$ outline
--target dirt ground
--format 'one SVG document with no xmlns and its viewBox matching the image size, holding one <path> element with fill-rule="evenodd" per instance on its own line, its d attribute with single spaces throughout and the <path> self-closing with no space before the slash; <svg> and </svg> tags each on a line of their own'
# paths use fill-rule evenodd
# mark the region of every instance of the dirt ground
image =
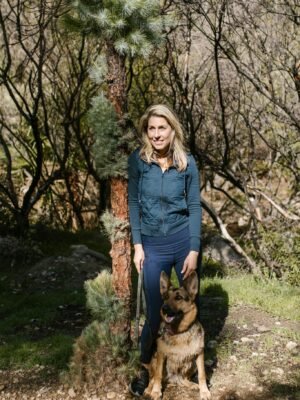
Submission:
<svg viewBox="0 0 300 400">
<path fill-rule="evenodd" d="M 205 353 L 207 377 L 213 400 L 300 400 L 300 364 L 298 336 L 299 339 L 300 324 L 292 321 L 276 318 L 267 313 L 250 306 L 241 305 L 230 307 L 224 302 L 224 298 L 203 296 L 201 300 L 201 318 L 206 334 L 206 346 Z M 132 398 L 127 389 L 128 382 L 123 379 L 113 381 L 111 376 L 102 376 L 97 389 L 89 390 L 83 387 L 80 393 L 72 388 L 63 384 L 56 372 L 41 366 L 37 366 L 31 370 L 0 370 L 0 400 L 110 400 L 128 400 Z M 59 280 L 58 271 L 66 272 L 66 268 L 72 269 L 73 278 L 67 282 L 75 287 L 82 284 L 85 279 L 90 278 L 98 267 L 87 269 L 87 265 L 92 266 L 91 262 L 79 262 L 73 255 L 69 260 L 56 258 L 34 268 L 28 276 L 30 286 L 42 290 L 52 282 L 57 286 L 59 282 L 66 282 L 64 275 Z M 79 335 L 81 331 L 87 323 L 83 309 L 67 308 L 62 314 L 62 320 L 57 322 L 57 329 L 62 325 L 66 329 L 76 329 L 75 336 Z M 163 400 L 188 400 L 199 399 L 199 392 L 195 391 L 167 386 L 163 395 Z M 78 312 L 83 316 L 77 325 L 73 323 L 77 318 Z M 72 264 L 83 267 L 74 269 Z M 71 324 L 66 327 L 66 320 Z"/>
<path fill-rule="evenodd" d="M 222 307 L 222 316 L 218 311 L 218 299 L 203 299 L 203 324 L 206 329 L 208 338 L 206 344 L 207 349 L 206 362 L 206 368 L 211 392 L 213 400 L 300 400 L 299 377 L 299 347 L 295 341 L 291 340 L 292 334 L 300 331 L 300 325 L 294 322 L 275 318 L 268 314 L 252 307 L 244 306 L 235 306 L 228 310 L 225 315 Z M 126 383 L 122 382 L 109 382 L 93 392 L 83 390 L 81 393 L 76 393 L 74 389 L 61 384 L 58 376 L 42 367 L 38 366 L 32 370 L 0 371 L 0 399 L 33 400 L 65 400 L 74 399 L 107 400 L 105 399 L 128 400 L 132 398 L 128 393 Z M 199 392 L 195 391 L 167 386 L 165 389 L 163 399 L 168 400 L 186 400 L 199 399 Z M 213 317 L 215 323 L 210 322 Z"/>
</svg>

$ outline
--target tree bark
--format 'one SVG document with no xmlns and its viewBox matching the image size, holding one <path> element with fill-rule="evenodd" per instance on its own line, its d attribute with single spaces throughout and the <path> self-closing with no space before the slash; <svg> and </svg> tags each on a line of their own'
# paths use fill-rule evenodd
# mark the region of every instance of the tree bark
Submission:
<svg viewBox="0 0 300 400">
<path fill-rule="evenodd" d="M 122 234 L 122 238 L 115 241 L 112 245 L 110 254 L 112 258 L 113 280 L 113 287 L 118 297 L 124 302 L 127 312 L 130 313 L 131 296 L 131 259 L 130 255 L 131 249 L 130 242 L 129 229 L 127 228 Z M 125 179 L 121 178 L 111 178 L 111 207 L 114 217 L 123 220 L 128 221 L 127 189 L 127 183 Z M 130 319 L 130 314 L 128 316 Z"/>
<path fill-rule="evenodd" d="M 121 125 L 123 120 L 124 115 L 127 111 L 126 84 L 126 74 L 125 57 L 118 54 L 114 48 L 114 44 L 107 43 L 106 50 L 106 55 L 108 71 L 107 75 L 108 93 L 108 98 L 113 105 L 117 114 L 120 119 Z"/>
<path fill-rule="evenodd" d="M 111 252 L 112 262 L 113 286 L 117 296 L 124 302 L 126 313 L 125 329 L 130 327 L 131 284 L 131 256 L 130 235 L 128 227 L 125 232 L 122 232 L 122 238 L 115 240 L 112 244 Z M 125 57 L 116 52 L 112 44 L 107 43 L 106 52 L 108 71 L 107 75 L 108 93 L 108 98 L 113 105 L 118 116 L 121 129 L 125 129 L 124 116 L 127 111 L 126 84 L 126 76 Z M 127 222 L 129 222 L 127 192 L 127 180 L 121 177 L 113 177 L 111 180 L 111 210 L 114 217 Z"/>
</svg>

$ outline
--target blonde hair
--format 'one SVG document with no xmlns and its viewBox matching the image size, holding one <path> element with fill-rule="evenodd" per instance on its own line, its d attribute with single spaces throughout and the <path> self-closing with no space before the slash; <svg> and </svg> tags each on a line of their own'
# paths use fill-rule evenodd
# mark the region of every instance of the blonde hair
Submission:
<svg viewBox="0 0 300 400">
<path fill-rule="evenodd" d="M 142 146 L 140 152 L 140 157 L 148 163 L 155 160 L 155 152 L 151 144 L 147 134 L 148 124 L 150 117 L 154 116 L 158 117 L 162 117 L 166 120 L 173 130 L 174 134 L 170 144 L 169 153 L 169 157 L 172 158 L 173 164 L 179 171 L 185 170 L 187 166 L 187 153 L 184 146 L 184 135 L 182 127 L 175 113 L 168 107 L 165 105 L 160 104 L 156 105 L 153 105 L 149 107 L 141 118 L 139 124 L 139 131 L 141 135 L 142 142 Z"/>
</svg>

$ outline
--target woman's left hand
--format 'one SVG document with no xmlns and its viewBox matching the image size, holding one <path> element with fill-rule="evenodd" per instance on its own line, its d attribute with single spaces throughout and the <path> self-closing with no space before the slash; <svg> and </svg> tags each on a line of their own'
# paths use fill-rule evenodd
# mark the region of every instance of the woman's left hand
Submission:
<svg viewBox="0 0 300 400">
<path fill-rule="evenodd" d="M 183 279 L 186 279 L 191 273 L 197 269 L 198 254 L 200 254 L 196 251 L 191 250 L 185 260 L 183 266 L 183 268 L 181 272 L 183 275 Z"/>
</svg>

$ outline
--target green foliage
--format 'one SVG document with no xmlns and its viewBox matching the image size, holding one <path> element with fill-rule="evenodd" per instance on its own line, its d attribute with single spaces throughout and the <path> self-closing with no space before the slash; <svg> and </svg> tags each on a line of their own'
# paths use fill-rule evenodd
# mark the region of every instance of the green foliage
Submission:
<svg viewBox="0 0 300 400">
<path fill-rule="evenodd" d="M 86 281 L 84 286 L 86 291 L 87 299 L 87 307 L 91 312 L 94 318 L 96 318 L 99 322 L 103 322 L 106 324 L 113 323 L 118 320 L 123 318 L 124 314 L 123 306 L 117 298 L 114 292 L 112 285 L 112 276 L 109 272 L 104 270 L 98 275 L 95 279 Z"/>
<path fill-rule="evenodd" d="M 107 74 L 107 66 L 106 59 L 103 55 L 99 55 L 96 59 L 91 67 L 90 67 L 89 71 L 89 75 L 90 77 L 96 84 L 101 85 L 105 80 L 105 78 Z"/>
<path fill-rule="evenodd" d="M 280 223 L 274 224 L 267 229 L 261 231 L 261 246 L 275 264 L 280 271 L 283 280 L 295 286 L 300 286 L 300 231 L 298 225 L 298 223 L 293 226 L 292 222 L 288 227 L 283 221 L 276 221 Z"/>
<path fill-rule="evenodd" d="M 116 218 L 111 212 L 107 211 L 105 211 L 101 217 L 101 220 L 103 224 L 107 234 L 109 237 L 112 244 L 115 240 L 119 240 L 126 237 L 127 231 L 129 227 L 129 223 L 127 221 Z"/>
<path fill-rule="evenodd" d="M 262 281 L 250 275 L 240 275 L 234 277 L 220 278 L 216 277 L 212 278 L 205 278 L 201 280 L 200 289 L 200 294 L 215 297 L 223 297 L 224 301 L 229 300 L 229 307 L 238 304 L 252 305 L 279 317 L 300 321 L 300 292 L 299 288 L 290 286 L 285 283 L 274 280 Z"/>
<path fill-rule="evenodd" d="M 6 234 L 11 231 L 15 222 L 12 214 L 10 210 L 2 205 L 2 193 L 0 193 L 0 206 L 1 204 L 0 211 L 0 234 L 2 235 Z"/>
<path fill-rule="evenodd" d="M 160 0 L 104 0 L 100 1 L 92 0 L 69 0 L 70 11 L 64 18 L 64 23 L 67 28 L 71 30 L 95 35 L 102 38 L 106 43 L 110 43 L 120 55 L 137 56 L 141 56 L 145 57 L 149 55 L 155 45 L 159 44 L 162 39 L 162 32 L 165 25 L 170 23 L 168 20 L 160 15 Z"/>
<path fill-rule="evenodd" d="M 2 306 L 2 311 L 7 315 L 3 315 L 0 321 L 0 330 L 2 334 L 10 335 L 16 331 L 20 332 L 23 338 L 26 333 L 30 334 L 31 329 L 34 329 L 34 324 L 38 326 L 52 325 L 59 314 L 59 306 L 65 304 L 80 305 L 83 301 L 83 292 L 67 292 L 64 290 L 48 291 L 47 296 L 41 291 L 33 293 L 29 295 L 23 294 L 8 294 L 4 287 L 7 286 L 7 282 L 4 281 L 0 286 L 1 293 L 0 298 L 0 303 Z M 35 324 L 31 321 L 36 321 Z"/>
<path fill-rule="evenodd" d="M 43 250 L 50 255 L 60 255 L 69 253 L 71 244 L 84 243 L 99 251 L 99 245 L 104 242 L 106 255 L 108 245 L 107 241 L 97 232 L 83 231 L 75 233 L 49 230 L 44 227 L 37 226 L 31 231 L 32 239 L 28 240 L 18 240 L 8 236 L 1 239 L 0 258 L 1 273 L 0 278 L 0 308 L 1 312 L 0 325 L 0 369 L 29 369 L 34 368 L 38 365 L 45 367 L 45 371 L 53 370 L 57 372 L 67 367 L 72 351 L 74 336 L 78 334 L 78 328 L 74 327 L 73 320 L 81 317 L 75 315 L 74 309 L 80 311 L 85 301 L 85 294 L 80 282 L 78 289 L 74 290 L 74 286 L 69 284 L 69 280 L 63 270 L 55 278 L 55 284 L 53 284 L 53 275 L 48 273 L 44 263 L 38 263 L 38 267 L 34 267 L 35 246 L 43 244 Z M 64 289 L 60 286 L 66 283 Z M 29 258 L 34 261 L 28 263 Z M 64 314 L 68 309 L 68 315 Z M 8 263 L 4 262 L 7 258 Z"/>
<path fill-rule="evenodd" d="M 38 365 L 44 366 L 48 368 L 53 367 L 57 369 L 61 369 L 65 368 L 71 354 L 73 338 L 69 336 L 60 334 L 56 334 L 42 339 L 33 341 L 33 340 L 19 336 L 14 337 L 9 343 L 4 343 L 0 348 L 0 369 L 17 368 L 29 369 Z"/>
<path fill-rule="evenodd" d="M 212 277 L 217 276 L 222 277 L 226 274 L 227 270 L 226 265 L 224 265 L 220 262 L 210 258 L 203 257 L 202 264 L 202 271 L 201 271 L 203 276 Z"/>
<path fill-rule="evenodd" d="M 128 146 L 128 142 L 132 141 L 132 135 L 129 131 L 128 134 L 122 134 L 121 130 L 119 126 L 117 116 L 112 104 L 110 102 L 102 93 L 98 96 L 93 98 L 92 103 L 92 107 L 89 113 L 89 122 L 94 133 L 95 139 L 93 150 L 97 171 L 102 178 L 115 177 L 127 177 L 127 155 L 124 151 Z"/>
<path fill-rule="evenodd" d="M 64 304 L 77 305 L 82 305 L 84 296 L 81 292 L 77 293 L 64 290 L 47 291 L 47 295 L 41 289 L 33 293 L 31 287 L 27 291 L 23 288 L 22 292 L 12 290 L 14 280 L 11 278 L 5 280 L 6 276 L 1 276 L 0 285 L 0 300 L 2 316 L 0 322 L 1 341 L 0 346 L 0 369 L 13 368 L 32 368 L 38 364 L 47 367 L 53 367 L 57 370 L 65 368 L 72 353 L 73 333 L 67 334 L 64 326 L 64 332 L 60 333 L 58 329 L 48 331 L 47 337 L 45 337 L 46 327 L 54 327 L 60 314 L 59 306 Z M 19 272 L 12 275 L 20 279 L 20 268 Z M 28 269 L 22 272 L 28 274 Z M 15 285 L 18 290 L 20 285 Z"/>
<path fill-rule="evenodd" d="M 103 42 L 109 51 L 115 52 L 122 56 L 135 57 L 140 56 L 145 57 L 149 55 L 155 46 L 159 44 L 163 37 L 162 33 L 165 25 L 169 25 L 168 21 L 160 15 L 160 0 L 105 0 L 101 1 L 89 0 L 67 0 L 70 7 L 69 12 L 63 17 L 65 25 L 69 30 L 77 31 L 86 35 L 93 34 Z M 126 127 L 126 121 L 119 121 L 113 106 L 101 93 L 92 100 L 92 108 L 89 114 L 89 122 L 95 137 L 93 151 L 98 175 L 103 178 L 120 177 L 127 177 L 127 155 L 130 150 L 130 145 L 134 142 L 132 132 L 120 127 L 120 123 Z M 99 85 L 103 84 L 108 71 L 106 61 L 100 55 L 90 69 L 90 76 Z"/>
<path fill-rule="evenodd" d="M 119 367 L 124 365 L 124 360 L 129 357 L 129 370 L 132 370 L 136 358 L 129 352 L 127 340 L 127 333 L 121 328 L 125 315 L 123 304 L 118 300 L 114 292 L 112 284 L 112 275 L 107 271 L 103 271 L 93 280 L 86 281 L 85 287 L 87 296 L 87 305 L 95 319 L 84 330 L 74 346 L 74 353 L 70 365 L 70 377 L 75 386 L 82 386 L 83 381 L 92 384 L 99 382 L 100 374 L 109 373 L 112 369 L 115 374 Z"/>
<path fill-rule="evenodd" d="M 85 344 L 85 350 L 93 354 L 98 347 L 104 346 L 110 350 L 105 354 L 112 360 L 121 356 L 125 356 L 127 349 L 125 345 L 124 347 L 125 333 L 122 334 L 120 333 L 112 335 L 110 329 L 108 325 L 95 320 L 90 324 L 86 327 L 82 334 L 84 338 Z"/>
<path fill-rule="evenodd" d="M 127 350 L 126 359 L 126 363 L 120 365 L 118 368 L 119 374 L 126 377 L 131 378 L 137 373 L 138 369 L 140 366 L 140 349 L 134 348 L 133 348 L 128 351 Z"/>
</svg>

